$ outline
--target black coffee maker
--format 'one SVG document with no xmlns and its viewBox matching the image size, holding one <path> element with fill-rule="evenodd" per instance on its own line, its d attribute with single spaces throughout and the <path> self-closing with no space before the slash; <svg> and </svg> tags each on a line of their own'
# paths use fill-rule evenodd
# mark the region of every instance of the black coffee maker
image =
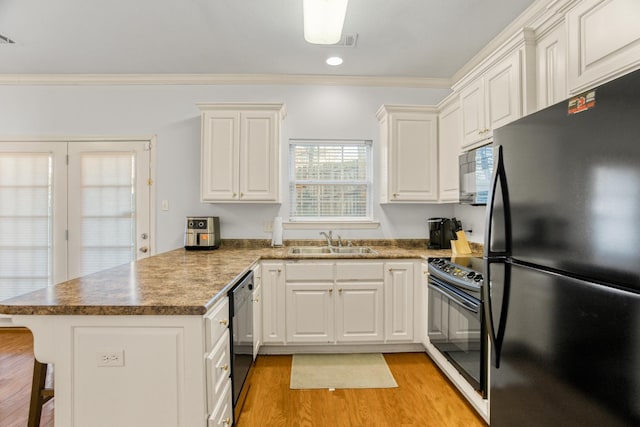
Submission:
<svg viewBox="0 0 640 427">
<path fill-rule="evenodd" d="M 451 240 L 457 240 L 456 231 L 461 230 L 461 223 L 454 218 L 451 219 L 447 218 L 430 218 L 427 220 L 429 231 L 429 240 L 428 249 L 451 249 Z"/>
</svg>

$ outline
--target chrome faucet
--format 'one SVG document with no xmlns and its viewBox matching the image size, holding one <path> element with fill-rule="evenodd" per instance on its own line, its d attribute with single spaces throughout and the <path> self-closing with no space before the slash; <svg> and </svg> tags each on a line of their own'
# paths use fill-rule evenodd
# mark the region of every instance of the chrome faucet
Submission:
<svg viewBox="0 0 640 427">
<path fill-rule="evenodd" d="M 330 248 L 333 246 L 332 241 L 333 237 L 332 236 L 332 232 L 333 231 L 329 230 L 328 234 L 325 232 L 320 232 L 320 235 L 323 235 L 325 238 L 327 242 L 327 244 Z"/>
</svg>

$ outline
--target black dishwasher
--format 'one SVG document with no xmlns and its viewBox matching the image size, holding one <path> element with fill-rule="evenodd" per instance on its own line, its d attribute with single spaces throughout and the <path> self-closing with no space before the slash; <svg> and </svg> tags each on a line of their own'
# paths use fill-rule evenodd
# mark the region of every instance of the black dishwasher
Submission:
<svg viewBox="0 0 640 427">
<path fill-rule="evenodd" d="M 253 295 L 254 281 L 253 272 L 249 272 L 234 286 L 228 294 L 229 298 L 230 316 L 231 321 L 230 326 L 232 338 L 231 343 L 231 375 L 234 413 L 241 408 L 241 402 L 239 402 L 239 398 L 253 361 Z"/>
</svg>

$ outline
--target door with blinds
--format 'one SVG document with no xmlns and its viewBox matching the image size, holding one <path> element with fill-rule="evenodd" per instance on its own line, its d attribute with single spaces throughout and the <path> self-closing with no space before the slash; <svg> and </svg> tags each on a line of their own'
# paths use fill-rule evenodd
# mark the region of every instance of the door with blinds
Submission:
<svg viewBox="0 0 640 427">
<path fill-rule="evenodd" d="M 89 274 L 129 262 L 149 255 L 149 221 L 143 221 L 149 217 L 149 164 L 147 150 L 148 142 L 111 143 L 107 142 L 74 142 L 69 145 L 68 188 L 68 278 L 74 278 Z"/>
<path fill-rule="evenodd" d="M 0 143 L 0 300 L 41 288 L 66 279 L 66 243 L 65 239 L 66 215 L 66 145 L 36 142 L 17 142 L 15 143 Z"/>
<path fill-rule="evenodd" d="M 74 141 L 70 142 L 0 142 L 0 300 L 63 281 L 133 261 L 151 255 L 150 234 L 150 141 Z"/>
</svg>

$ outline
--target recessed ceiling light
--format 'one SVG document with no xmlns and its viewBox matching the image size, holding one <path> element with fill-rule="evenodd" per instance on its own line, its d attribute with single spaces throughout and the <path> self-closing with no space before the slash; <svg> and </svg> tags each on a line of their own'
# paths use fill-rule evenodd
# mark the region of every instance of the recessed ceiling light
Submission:
<svg viewBox="0 0 640 427">
<path fill-rule="evenodd" d="M 333 57 L 329 57 L 326 61 L 327 64 L 333 66 L 337 66 L 342 64 L 343 63 L 343 59 L 339 57 L 335 56 Z"/>
</svg>

